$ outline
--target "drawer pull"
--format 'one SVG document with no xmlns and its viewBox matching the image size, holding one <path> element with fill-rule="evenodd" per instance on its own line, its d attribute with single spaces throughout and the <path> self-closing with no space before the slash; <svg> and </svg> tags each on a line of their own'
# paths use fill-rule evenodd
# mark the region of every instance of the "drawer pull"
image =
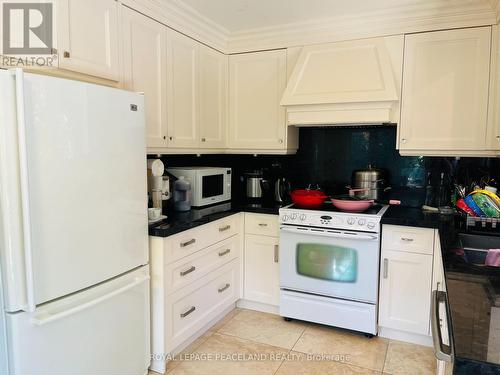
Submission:
<svg viewBox="0 0 500 375">
<path fill-rule="evenodd" d="M 386 279 L 387 279 L 388 275 L 388 259 L 386 258 L 384 258 L 383 263 L 383 278 Z"/>
<path fill-rule="evenodd" d="M 414 240 L 413 238 L 403 237 L 401 237 L 401 240 L 407 242 L 413 242 Z"/>
<path fill-rule="evenodd" d="M 196 267 L 195 266 L 191 266 L 190 268 L 184 271 L 182 271 L 180 272 L 180 276 L 185 276 L 190 273 L 196 270 Z"/>
<path fill-rule="evenodd" d="M 189 315 L 197 309 L 195 308 L 197 307 L 193 306 L 191 307 L 186 311 L 185 312 L 180 314 L 180 317 L 183 318 L 187 317 Z"/>
<path fill-rule="evenodd" d="M 266 227 L 269 225 L 266 223 L 259 223 L 258 225 L 261 227 Z"/>
<path fill-rule="evenodd" d="M 230 286 L 230 284 L 228 283 L 226 283 L 225 286 L 222 287 L 218 289 L 218 292 L 221 293 L 228 289 Z"/>
<path fill-rule="evenodd" d="M 274 248 L 274 262 L 277 263 L 279 262 L 279 245 L 275 245 Z"/>
<path fill-rule="evenodd" d="M 219 228 L 219 232 L 223 232 L 229 230 L 231 227 L 231 225 L 226 225 L 226 226 Z"/>
<path fill-rule="evenodd" d="M 186 247 L 195 243 L 196 241 L 196 239 L 191 239 L 191 240 L 184 242 L 179 245 L 182 247 Z"/>
<path fill-rule="evenodd" d="M 231 250 L 229 249 L 225 249 L 227 250 L 221 251 L 218 253 L 219 257 L 222 257 L 230 253 Z"/>
</svg>

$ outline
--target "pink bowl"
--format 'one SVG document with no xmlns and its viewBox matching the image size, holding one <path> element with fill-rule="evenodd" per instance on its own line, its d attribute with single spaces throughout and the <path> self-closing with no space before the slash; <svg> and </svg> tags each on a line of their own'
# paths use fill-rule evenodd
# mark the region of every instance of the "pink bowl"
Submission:
<svg viewBox="0 0 500 375">
<path fill-rule="evenodd" d="M 372 206 L 374 202 L 373 200 L 362 200 L 358 201 L 352 200 L 330 199 L 333 205 L 340 210 L 347 212 L 351 212 L 358 213 L 363 212 Z"/>
</svg>

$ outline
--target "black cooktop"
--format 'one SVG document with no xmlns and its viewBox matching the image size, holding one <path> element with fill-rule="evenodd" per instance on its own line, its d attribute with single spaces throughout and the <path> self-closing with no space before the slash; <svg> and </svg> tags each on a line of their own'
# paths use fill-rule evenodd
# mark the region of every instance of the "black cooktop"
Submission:
<svg viewBox="0 0 500 375">
<path fill-rule="evenodd" d="M 333 205 L 333 204 L 329 202 L 325 202 L 321 207 L 317 208 L 305 208 L 298 206 L 294 204 L 286 208 L 295 209 L 308 210 L 317 211 L 336 212 L 349 214 L 351 213 L 340 210 Z M 373 204 L 369 209 L 357 214 L 362 214 L 375 215 L 379 213 L 380 211 L 384 206 L 379 204 Z M 357 213 L 353 213 L 351 214 L 355 214 Z"/>
</svg>

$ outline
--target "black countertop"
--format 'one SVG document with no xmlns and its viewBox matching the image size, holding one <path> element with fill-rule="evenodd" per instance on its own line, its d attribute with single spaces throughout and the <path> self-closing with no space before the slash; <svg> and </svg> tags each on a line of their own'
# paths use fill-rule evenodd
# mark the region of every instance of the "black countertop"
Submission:
<svg viewBox="0 0 500 375">
<path fill-rule="evenodd" d="M 500 267 L 482 266 L 468 262 L 461 249 L 462 245 L 458 236 L 463 232 L 463 222 L 460 216 L 454 215 L 442 215 L 434 213 L 425 213 L 420 209 L 397 206 L 391 206 L 382 219 L 382 224 L 387 224 L 431 228 L 439 230 L 448 297 L 451 312 L 452 328 L 454 339 L 455 359 L 454 374 L 500 374 Z"/>
<path fill-rule="evenodd" d="M 235 202 L 229 202 L 198 209 L 194 208 L 189 211 L 185 212 L 168 211 L 163 213 L 168 217 L 160 222 L 149 225 L 149 236 L 167 237 L 225 217 L 241 212 L 249 212 L 267 214 L 273 214 L 278 215 L 280 205 L 274 205 L 248 204 L 243 204 Z"/>
</svg>

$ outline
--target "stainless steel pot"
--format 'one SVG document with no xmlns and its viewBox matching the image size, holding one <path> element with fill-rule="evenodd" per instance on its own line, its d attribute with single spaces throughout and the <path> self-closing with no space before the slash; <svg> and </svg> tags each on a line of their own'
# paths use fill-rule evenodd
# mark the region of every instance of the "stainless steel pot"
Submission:
<svg viewBox="0 0 500 375">
<path fill-rule="evenodd" d="M 370 164 L 366 169 L 357 170 L 353 172 L 352 181 L 352 185 L 354 189 L 366 189 L 365 193 L 363 193 L 363 197 L 369 199 L 381 199 L 384 192 L 390 189 L 387 185 L 386 174 L 385 170 L 372 167 Z"/>
</svg>

